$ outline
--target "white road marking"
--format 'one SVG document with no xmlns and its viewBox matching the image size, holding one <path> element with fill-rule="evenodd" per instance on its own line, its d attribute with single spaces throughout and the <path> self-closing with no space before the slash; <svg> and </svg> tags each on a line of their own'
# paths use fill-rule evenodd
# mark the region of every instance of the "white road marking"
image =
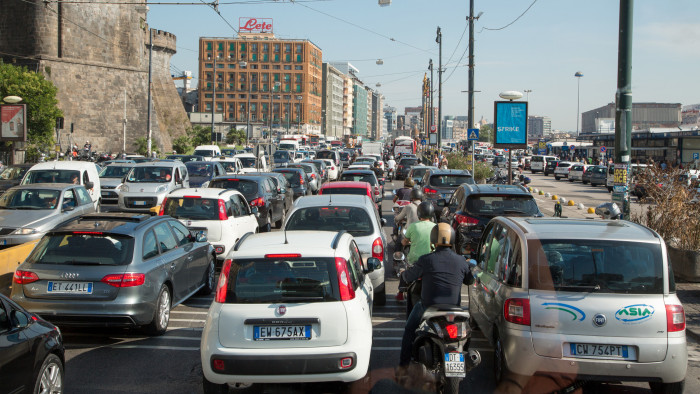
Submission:
<svg viewBox="0 0 700 394">
<path fill-rule="evenodd" d="M 175 331 L 179 330 L 184 331 L 202 331 L 203 329 L 203 327 L 168 327 L 166 331 Z"/>
</svg>

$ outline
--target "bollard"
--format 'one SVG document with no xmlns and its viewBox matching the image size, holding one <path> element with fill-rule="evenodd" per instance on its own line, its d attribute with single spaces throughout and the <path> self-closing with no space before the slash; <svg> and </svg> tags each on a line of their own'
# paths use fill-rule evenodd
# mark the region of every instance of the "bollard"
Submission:
<svg viewBox="0 0 700 394">
<path fill-rule="evenodd" d="M 583 210 L 585 207 L 583 203 L 579 203 L 578 205 L 578 209 L 581 210 Z"/>
<path fill-rule="evenodd" d="M 552 195 L 552 200 L 557 200 L 559 199 L 557 195 Z"/>
<path fill-rule="evenodd" d="M 587 211 L 588 214 L 594 214 L 595 212 L 594 208 L 593 207 L 589 207 Z"/>
<path fill-rule="evenodd" d="M 568 206 L 574 206 L 575 204 L 576 203 L 572 200 L 569 200 L 568 202 Z"/>
</svg>

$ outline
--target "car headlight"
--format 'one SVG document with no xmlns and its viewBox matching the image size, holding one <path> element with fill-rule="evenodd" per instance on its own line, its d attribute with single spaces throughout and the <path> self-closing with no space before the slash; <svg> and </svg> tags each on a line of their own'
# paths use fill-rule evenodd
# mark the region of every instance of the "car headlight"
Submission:
<svg viewBox="0 0 700 394">
<path fill-rule="evenodd" d="M 30 228 L 21 228 L 14 231 L 14 234 L 19 235 L 28 235 L 36 233 L 36 229 Z"/>
<path fill-rule="evenodd" d="M 129 190 L 129 189 L 128 185 L 124 184 L 123 184 L 119 186 L 119 190 L 123 192 L 128 192 Z"/>
<path fill-rule="evenodd" d="M 156 194 L 159 193 L 166 192 L 167 190 L 167 185 L 160 185 L 156 190 L 155 192 Z"/>
</svg>

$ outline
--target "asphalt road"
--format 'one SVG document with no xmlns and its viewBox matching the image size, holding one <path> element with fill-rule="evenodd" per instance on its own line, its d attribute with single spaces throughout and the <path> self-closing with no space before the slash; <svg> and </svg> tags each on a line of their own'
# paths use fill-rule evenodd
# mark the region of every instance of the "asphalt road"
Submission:
<svg viewBox="0 0 700 394">
<path fill-rule="evenodd" d="M 202 377 L 199 348 L 202 329 L 208 308 L 214 299 L 213 295 L 206 297 L 196 296 L 173 309 L 167 334 L 159 337 L 149 337 L 136 330 L 77 329 L 64 331 L 67 358 L 65 387 L 67 393 L 202 393 Z M 387 306 L 375 307 L 373 316 L 374 334 L 370 371 L 365 379 L 348 387 L 330 384 L 286 385 L 265 385 L 261 391 L 268 393 L 300 393 L 333 392 L 365 393 L 383 378 L 393 378 L 394 368 L 398 362 L 401 338 L 405 321 L 405 305 L 395 301 L 393 297 L 397 290 L 398 280 L 392 276 L 391 262 L 387 262 Z M 493 350 L 481 333 L 477 331 L 473 334 L 472 345 L 482 353 L 482 364 L 470 372 L 461 385 L 461 393 L 490 393 L 494 391 L 495 385 L 492 375 Z M 533 184 L 543 183 L 539 187 L 546 186 L 568 191 L 582 200 L 597 201 L 609 200 L 609 194 L 601 187 L 599 193 L 590 187 L 535 175 Z M 689 350 L 691 359 L 687 377 L 686 392 L 700 392 L 700 349 L 697 343 L 690 343 Z M 597 392 L 622 393 L 650 393 L 647 384 L 614 385 L 598 388 Z M 388 223 L 384 230 L 390 235 L 393 220 L 390 193 L 393 188 L 401 186 L 399 181 L 387 185 L 382 210 Z M 463 288 L 463 304 L 467 304 L 467 289 Z"/>
</svg>

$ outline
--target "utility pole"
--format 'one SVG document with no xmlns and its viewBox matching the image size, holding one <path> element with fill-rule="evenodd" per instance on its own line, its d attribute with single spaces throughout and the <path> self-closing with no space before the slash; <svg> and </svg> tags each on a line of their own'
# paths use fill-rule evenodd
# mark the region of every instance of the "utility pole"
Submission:
<svg viewBox="0 0 700 394">
<path fill-rule="evenodd" d="M 431 74 L 429 89 L 430 96 L 429 97 L 430 115 L 429 120 L 430 118 L 430 125 L 431 127 L 434 123 L 434 114 L 433 93 L 433 82 L 434 78 L 433 69 L 433 63 L 431 58 L 429 62 L 429 67 Z"/>
<path fill-rule="evenodd" d="M 437 132 L 437 138 L 438 152 L 441 148 L 441 138 L 442 126 L 441 122 L 442 116 L 442 108 L 441 104 L 442 100 L 442 75 L 443 71 L 442 66 L 442 39 L 441 30 L 438 25 L 437 32 L 437 36 L 436 41 L 439 45 L 439 66 L 438 73 L 439 77 L 438 98 L 438 109 Z"/>
<path fill-rule="evenodd" d="M 211 139 L 216 143 L 218 139 L 215 129 L 215 110 L 216 88 L 217 79 L 216 70 L 216 63 L 217 53 L 214 53 L 213 65 L 212 84 L 212 94 L 211 117 Z"/>
<path fill-rule="evenodd" d="M 468 130 L 474 127 L 474 92 L 475 94 L 474 85 L 474 19 L 478 20 L 482 14 L 481 11 L 475 18 L 474 13 L 474 0 L 470 0 L 470 5 L 468 21 L 469 21 L 468 64 Z M 474 170 L 475 142 L 472 140 L 470 144 L 471 154 L 472 159 L 471 162 L 472 174 Z"/>
<path fill-rule="evenodd" d="M 126 89 L 124 89 L 124 107 L 123 128 L 123 148 L 122 153 L 126 154 L 126 135 L 127 115 L 126 110 L 127 98 Z"/>
<path fill-rule="evenodd" d="M 629 177 L 631 157 L 632 105 L 631 76 L 632 64 L 633 4 L 633 0 L 620 0 L 619 22 L 618 61 L 618 72 L 616 100 L 615 129 L 615 147 L 614 151 L 615 163 L 612 201 L 619 205 L 623 213 L 623 219 L 630 220 Z"/>
<path fill-rule="evenodd" d="M 148 104 L 147 113 L 147 154 L 150 158 L 152 154 L 152 138 L 151 121 L 152 113 L 151 109 L 152 105 L 152 93 L 151 89 L 152 83 L 152 51 L 153 47 L 152 34 L 152 30 L 149 26 L 149 56 L 148 77 L 148 81 L 147 106 Z"/>
</svg>

